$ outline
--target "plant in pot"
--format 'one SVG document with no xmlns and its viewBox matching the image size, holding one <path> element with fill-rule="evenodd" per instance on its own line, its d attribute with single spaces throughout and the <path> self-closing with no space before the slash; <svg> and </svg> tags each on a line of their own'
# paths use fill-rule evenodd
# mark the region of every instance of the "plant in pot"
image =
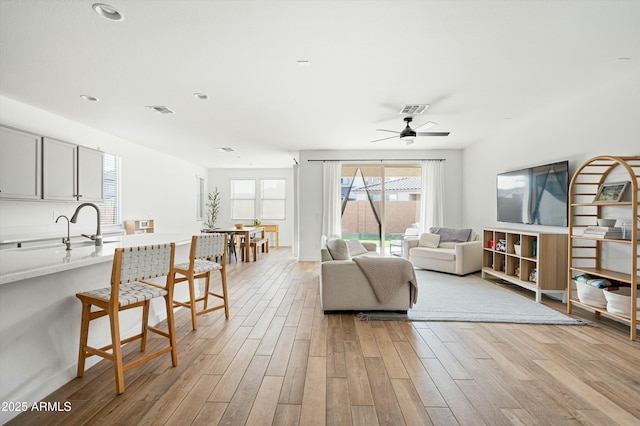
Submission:
<svg viewBox="0 0 640 426">
<path fill-rule="evenodd" d="M 261 220 L 257 218 L 256 217 L 253 221 L 253 225 L 256 226 L 260 226 L 261 224 Z"/>
<path fill-rule="evenodd" d="M 220 194 L 217 188 L 213 192 L 208 194 L 207 211 L 207 219 L 205 225 L 210 229 L 214 229 L 216 224 L 219 212 L 220 202 Z"/>
</svg>

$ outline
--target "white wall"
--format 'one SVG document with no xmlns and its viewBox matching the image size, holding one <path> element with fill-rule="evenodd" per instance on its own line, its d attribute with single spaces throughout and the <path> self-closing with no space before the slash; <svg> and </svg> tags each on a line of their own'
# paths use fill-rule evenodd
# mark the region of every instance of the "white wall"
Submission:
<svg viewBox="0 0 640 426">
<path fill-rule="evenodd" d="M 203 222 L 196 220 L 197 181 L 196 176 L 207 178 L 207 169 L 178 159 L 88 127 L 67 119 L 4 97 L 0 97 L 0 124 L 97 149 L 122 157 L 122 220 L 154 218 L 156 233 L 181 233 L 199 232 Z M 42 234 L 66 235 L 66 225 L 54 223 L 53 211 L 70 216 L 79 203 L 65 203 L 42 201 L 11 201 L 1 200 L 0 205 L 0 240 L 7 236 Z M 83 211 L 76 226 L 72 224 L 71 233 L 76 235 L 82 232 L 95 233 L 95 217 L 93 213 Z"/>
<path fill-rule="evenodd" d="M 260 218 L 264 223 L 275 224 L 279 225 L 279 239 L 281 247 L 291 247 L 293 238 L 294 210 L 294 193 L 293 168 L 288 169 L 210 169 L 208 174 L 209 178 L 209 191 L 211 192 L 217 187 L 220 193 L 221 200 L 219 218 L 219 223 L 215 226 L 224 227 L 233 226 L 234 223 L 249 223 L 249 221 L 240 221 L 231 219 L 230 204 L 230 179 L 255 179 L 257 183 L 256 192 L 256 197 L 259 198 L 260 194 L 259 180 L 264 179 L 285 179 L 286 183 L 286 207 L 285 220 L 278 220 L 264 219 Z M 273 236 L 267 235 L 270 240 L 270 245 L 274 245 Z"/>
<path fill-rule="evenodd" d="M 322 162 L 308 160 L 368 160 L 385 159 L 390 161 L 396 159 L 445 159 L 445 190 L 446 194 L 445 207 L 445 226 L 458 227 L 463 225 L 462 206 L 462 175 L 461 171 L 462 157 L 462 151 L 456 150 L 404 150 L 382 151 L 300 151 L 299 182 L 299 207 L 300 211 L 299 224 L 299 259 L 307 261 L 318 261 L 320 256 L 320 244 L 322 217 Z"/>
<path fill-rule="evenodd" d="M 463 185 L 464 225 L 476 229 L 489 226 L 513 227 L 543 231 L 568 233 L 568 228 L 505 224 L 496 221 L 496 174 L 513 169 L 569 159 L 570 175 L 587 159 L 600 155 L 640 155 L 640 75 L 637 65 L 614 81 L 606 82 L 587 88 L 581 93 L 561 104 L 557 104 L 525 120 L 514 119 L 505 121 L 504 129 L 488 140 L 478 142 L 464 150 L 462 173 Z"/>
</svg>

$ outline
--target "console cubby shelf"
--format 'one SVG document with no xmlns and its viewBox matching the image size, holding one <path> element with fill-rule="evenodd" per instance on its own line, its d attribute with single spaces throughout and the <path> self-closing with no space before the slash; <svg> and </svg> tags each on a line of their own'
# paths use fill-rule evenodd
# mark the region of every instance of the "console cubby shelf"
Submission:
<svg viewBox="0 0 640 426">
<path fill-rule="evenodd" d="M 611 317 L 628 324 L 630 328 L 630 339 L 635 341 L 639 322 L 640 308 L 637 303 L 637 298 L 640 293 L 640 253 L 638 245 L 638 229 L 640 225 L 640 156 L 619 157 L 615 156 L 599 156 L 588 160 L 577 169 L 571 181 L 569 191 L 569 226 L 570 244 L 568 250 L 568 262 L 567 291 L 569 295 L 567 303 L 567 312 L 571 313 L 573 305 Z M 596 307 L 582 302 L 576 297 L 577 289 L 572 277 L 585 273 L 594 278 L 603 278 L 630 286 L 631 292 L 629 299 L 629 317 L 610 312 L 604 308 Z M 587 226 L 598 226 L 598 219 L 613 217 L 627 223 L 629 239 L 592 238 L 588 235 L 582 235 Z M 624 198 L 620 201 L 594 202 L 602 183 L 630 181 Z"/>
<path fill-rule="evenodd" d="M 541 302 L 542 294 L 556 294 L 562 297 L 564 303 L 566 299 L 566 271 L 567 235 L 563 234 L 524 231 L 512 229 L 483 228 L 483 244 L 482 277 L 486 278 L 486 274 L 512 283 L 535 292 L 536 301 Z M 516 242 L 520 242 L 520 253 L 516 252 Z"/>
</svg>

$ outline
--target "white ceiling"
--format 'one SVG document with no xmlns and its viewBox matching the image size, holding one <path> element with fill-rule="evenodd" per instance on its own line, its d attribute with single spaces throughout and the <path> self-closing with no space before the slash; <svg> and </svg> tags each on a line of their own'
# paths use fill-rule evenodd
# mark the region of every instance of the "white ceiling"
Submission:
<svg viewBox="0 0 640 426">
<path fill-rule="evenodd" d="M 142 145 L 148 146 L 206 167 L 291 167 L 299 149 L 460 149 L 532 118 L 541 111 L 587 90 L 640 69 L 640 1 L 444 1 L 237 1 L 103 0 L 124 14 L 123 22 L 108 21 L 92 11 L 92 0 L 1 0 L 0 5 L 0 94 Z M 439 123 L 429 131 L 451 131 L 447 138 L 423 137 L 409 147 L 396 138 L 374 144 L 369 141 L 391 135 L 374 129 L 402 130 L 401 106 L 410 103 L 431 104 L 425 113 L 413 119 L 416 126 L 428 120 Z M 163 105 L 176 112 L 172 115 L 161 115 L 146 109 L 146 105 Z M 206 93 L 211 99 L 202 102 L 192 96 L 196 92 Z M 83 101 L 81 94 L 96 96 L 100 102 Z M 216 147 L 234 147 L 235 153 L 218 152 Z M 310 60 L 311 66 L 297 66 L 297 60 Z"/>
</svg>

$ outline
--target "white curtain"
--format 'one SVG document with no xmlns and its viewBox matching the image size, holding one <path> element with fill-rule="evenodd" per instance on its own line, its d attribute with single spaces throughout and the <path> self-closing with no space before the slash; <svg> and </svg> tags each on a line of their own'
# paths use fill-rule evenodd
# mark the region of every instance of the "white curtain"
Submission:
<svg viewBox="0 0 640 426">
<path fill-rule="evenodd" d="M 322 224 L 322 235 L 341 235 L 341 181 L 340 177 L 341 167 L 341 163 L 337 162 L 323 162 L 323 201 Z"/>
<path fill-rule="evenodd" d="M 429 228 L 434 227 L 444 227 L 444 161 L 436 160 L 422 160 L 422 183 L 420 207 L 420 233 L 428 232 Z"/>
</svg>

